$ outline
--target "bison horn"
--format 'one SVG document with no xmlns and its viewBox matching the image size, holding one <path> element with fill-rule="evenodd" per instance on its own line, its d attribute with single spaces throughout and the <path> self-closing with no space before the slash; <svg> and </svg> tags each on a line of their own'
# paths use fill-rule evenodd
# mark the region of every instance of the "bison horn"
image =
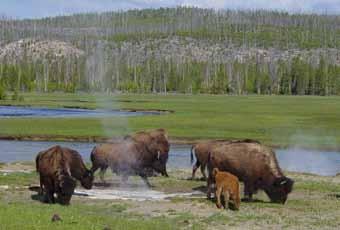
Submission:
<svg viewBox="0 0 340 230">
<path fill-rule="evenodd" d="M 160 151 L 158 151 L 157 154 L 157 160 L 161 159 L 160 158 Z"/>
</svg>

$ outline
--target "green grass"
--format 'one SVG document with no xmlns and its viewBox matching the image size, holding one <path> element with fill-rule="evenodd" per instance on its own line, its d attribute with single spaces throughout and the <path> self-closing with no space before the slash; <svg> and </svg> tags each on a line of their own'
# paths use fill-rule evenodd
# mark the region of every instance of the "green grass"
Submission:
<svg viewBox="0 0 340 230">
<path fill-rule="evenodd" d="M 46 118 L 20 118 L 0 119 L 0 135 L 19 136 L 49 135 L 55 138 L 70 137 L 107 137 L 124 135 L 134 131 L 162 127 L 168 130 L 171 138 L 200 139 L 225 138 L 251 138 L 258 139 L 268 144 L 279 145 L 303 145 L 307 147 L 324 147 L 333 148 L 340 144 L 340 101 L 338 97 L 290 96 L 230 96 L 196 95 L 122 95 L 110 96 L 79 94 L 24 94 L 25 102 L 1 101 L 0 104 L 23 105 L 57 107 L 68 107 L 122 109 L 158 109 L 175 111 L 174 113 L 158 116 L 150 116 L 123 118 L 116 117 L 103 119 L 95 118 L 50 119 Z"/>
<path fill-rule="evenodd" d="M 142 216 L 135 216 L 130 218 L 117 212 L 114 207 L 103 207 L 103 205 L 90 205 L 74 204 L 68 207 L 58 205 L 34 204 L 18 202 L 6 204 L 2 202 L 0 204 L 0 228 L 3 229 L 104 229 L 104 227 L 108 227 L 111 229 L 173 229 L 171 225 L 176 223 L 163 217 L 159 218 L 144 219 Z M 52 222 L 51 217 L 56 213 L 63 219 L 59 222 Z"/>
<path fill-rule="evenodd" d="M 43 204 L 32 198 L 35 193 L 27 190 L 27 184 L 38 183 L 38 177 L 36 172 L 30 173 L 16 173 L 4 175 L 0 173 L 0 229 L 103 229 L 107 226 L 111 229 L 204 229 L 208 227 L 216 229 L 224 229 L 232 227 L 240 229 L 337 229 L 340 223 L 339 177 L 325 177 L 295 173 L 287 173 L 287 175 L 295 180 L 294 189 L 285 205 L 269 203 L 266 195 L 262 191 L 255 195 L 257 202 L 241 203 L 240 211 L 218 210 L 214 203 L 203 198 L 185 198 L 175 197 L 167 201 L 145 201 L 103 200 L 92 200 L 85 197 L 74 196 L 70 206 L 51 205 Z M 187 191 L 206 184 L 202 181 L 186 181 L 182 178 L 190 175 L 190 170 L 171 170 L 171 178 L 162 177 L 150 178 L 156 190 L 178 192 Z M 62 218 L 62 222 L 52 222 L 50 217 L 57 214 Z M 3 185 L 9 185 L 9 189 L 3 189 Z"/>
</svg>

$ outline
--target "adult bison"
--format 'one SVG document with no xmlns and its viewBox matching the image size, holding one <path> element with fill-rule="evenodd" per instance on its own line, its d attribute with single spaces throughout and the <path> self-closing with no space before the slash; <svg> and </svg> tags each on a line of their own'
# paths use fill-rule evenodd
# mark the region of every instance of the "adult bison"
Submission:
<svg viewBox="0 0 340 230">
<path fill-rule="evenodd" d="M 212 179 L 212 169 L 217 168 L 222 171 L 227 171 L 237 176 L 239 180 L 244 182 L 244 193 L 246 198 L 250 200 L 252 199 L 252 195 L 260 189 L 263 189 L 272 202 L 281 203 L 285 203 L 288 195 L 292 190 L 294 181 L 291 179 L 284 176 L 279 166 L 274 152 L 270 148 L 258 143 L 244 142 L 236 142 L 232 143 L 226 143 L 215 146 L 210 150 L 208 164 L 209 177 L 207 182 L 208 186 L 208 199 L 211 195 L 211 185 L 214 183 Z"/>
<path fill-rule="evenodd" d="M 76 180 L 80 181 L 82 186 L 87 189 L 92 189 L 93 175 L 91 171 L 87 169 L 79 153 L 74 150 L 56 145 L 44 151 L 39 152 L 36 158 L 36 169 L 40 177 L 40 190 L 45 197 L 45 201 L 51 203 L 55 203 L 54 193 L 58 194 L 57 195 L 58 202 L 62 204 L 69 204 L 72 195 L 76 186 Z"/>
<path fill-rule="evenodd" d="M 168 139 L 168 135 L 165 129 L 159 128 L 161 129 L 157 129 L 149 131 L 140 131 L 126 137 L 125 136 L 125 140 L 130 138 L 136 141 L 144 144 L 148 146 L 154 144 L 159 147 L 152 148 L 148 148 L 152 151 L 150 152 L 156 151 L 160 158 L 164 160 L 162 162 L 165 164 L 161 166 L 165 168 L 165 171 L 164 176 L 168 177 L 168 174 L 166 168 L 166 163 L 167 163 L 170 146 Z"/>
<path fill-rule="evenodd" d="M 168 158 L 168 154 L 170 146 L 168 140 L 167 132 L 163 129 L 158 129 L 147 132 L 143 131 L 125 137 L 123 141 L 118 142 L 109 144 L 105 144 L 99 145 L 94 148 L 91 153 L 91 160 L 93 165 L 91 170 L 94 172 L 100 167 L 100 177 L 102 182 L 104 182 L 104 174 L 107 168 L 110 166 L 109 161 L 117 161 L 112 155 L 116 156 L 117 152 L 121 151 L 125 152 L 124 148 L 126 148 L 131 152 L 140 152 L 141 155 L 149 155 L 144 157 L 148 161 L 152 160 L 152 164 L 149 162 L 142 162 L 143 168 L 143 174 L 148 174 L 148 171 L 153 170 L 160 173 L 165 176 L 169 176 L 166 169 L 166 165 Z"/>
<path fill-rule="evenodd" d="M 215 145 L 219 143 L 220 143 L 220 141 L 214 140 L 210 141 L 202 141 L 193 145 L 191 149 L 191 155 L 190 153 L 191 159 L 191 163 L 192 165 L 194 160 L 194 156 L 195 154 L 196 162 L 193 167 L 192 172 L 192 178 L 190 179 L 194 179 L 195 178 L 195 174 L 197 170 L 199 167 L 205 181 L 207 179 L 205 171 L 206 169 L 206 165 L 208 161 L 209 150 Z"/>
<path fill-rule="evenodd" d="M 246 139 L 242 140 L 218 140 L 202 141 L 197 143 L 192 146 L 191 151 L 191 163 L 192 165 L 194 160 L 194 156 L 195 154 L 196 162 L 193 166 L 192 172 L 192 176 L 191 180 L 195 178 L 195 173 L 200 166 L 200 170 L 203 176 L 204 181 L 205 180 L 207 179 L 205 171 L 206 171 L 206 166 L 208 162 L 208 160 L 209 150 L 216 146 L 220 144 L 226 143 L 247 142 L 257 142 L 257 141 L 249 139 Z"/>
<path fill-rule="evenodd" d="M 162 175 L 167 176 L 166 167 L 167 155 L 161 153 L 168 151 L 168 147 L 164 147 L 162 143 L 154 141 L 147 145 L 141 142 L 136 141 L 132 139 L 125 140 L 114 143 L 107 143 L 96 146 L 91 153 L 92 169 L 90 170 L 94 173 L 99 168 L 106 170 L 109 166 L 113 172 L 123 176 L 123 181 L 126 181 L 129 175 L 139 175 L 149 187 L 151 186 L 147 179 L 148 174 L 146 170 L 151 169 L 162 174 Z"/>
</svg>

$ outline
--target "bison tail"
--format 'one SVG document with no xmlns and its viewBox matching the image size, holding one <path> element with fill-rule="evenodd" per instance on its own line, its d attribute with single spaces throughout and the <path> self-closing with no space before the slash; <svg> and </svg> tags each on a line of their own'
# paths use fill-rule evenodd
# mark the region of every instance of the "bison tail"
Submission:
<svg viewBox="0 0 340 230">
<path fill-rule="evenodd" d="M 36 157 L 35 161 L 36 163 L 36 171 L 39 172 L 39 159 L 40 161 L 39 157 L 40 159 L 40 155 L 39 153 Z"/>
<path fill-rule="evenodd" d="M 193 164 L 194 158 L 193 154 L 194 148 L 194 144 L 191 148 L 191 155 L 190 153 L 191 164 Z"/>
<path fill-rule="evenodd" d="M 96 145 L 92 150 L 90 156 L 90 157 L 92 164 L 95 160 L 95 155 Z"/>
</svg>

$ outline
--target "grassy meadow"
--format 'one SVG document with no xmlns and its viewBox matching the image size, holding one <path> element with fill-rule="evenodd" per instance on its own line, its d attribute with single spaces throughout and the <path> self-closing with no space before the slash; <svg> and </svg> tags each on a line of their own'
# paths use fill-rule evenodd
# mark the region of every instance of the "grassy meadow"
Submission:
<svg viewBox="0 0 340 230">
<path fill-rule="evenodd" d="M 214 202 L 206 200 L 204 196 L 194 198 L 181 198 L 177 197 L 159 201 L 104 200 L 91 199 L 80 196 L 73 196 L 70 206 L 42 204 L 35 192 L 28 190 L 28 185 L 38 184 L 38 177 L 35 172 L 23 173 L 0 174 L 0 229 L 115 229 L 227 229 L 337 229 L 340 224 L 340 177 L 323 177 L 304 174 L 288 173 L 295 181 L 295 189 L 290 195 L 285 205 L 269 203 L 265 194 L 261 192 L 254 196 L 256 202 L 242 202 L 240 211 L 218 210 L 215 206 Z M 167 192 L 187 192 L 204 188 L 205 182 L 187 180 L 191 170 L 171 170 L 169 178 L 160 177 L 150 178 L 150 182 L 155 186 L 155 190 Z M 58 214 L 63 221 L 52 223 L 51 219 L 54 214 Z M 132 178 L 133 183 L 141 182 L 139 178 Z M 111 177 L 111 181 L 120 181 L 118 177 Z"/>
<path fill-rule="evenodd" d="M 340 143 L 340 102 L 339 97 L 293 96 L 233 96 L 211 95 L 117 95 L 109 96 L 85 94 L 23 94 L 24 101 L 20 102 L 10 100 L 0 101 L 0 105 L 14 105 L 77 108 L 90 108 L 152 110 L 169 110 L 174 112 L 158 116 L 158 115 L 134 117 L 88 118 L 12 118 L 0 119 L 0 136 L 10 136 L 34 138 L 36 136 L 44 136 L 49 139 L 67 139 L 71 137 L 86 138 L 121 136 L 135 131 L 162 127 L 168 129 L 171 139 L 191 141 L 189 140 L 223 138 L 251 138 L 260 140 L 267 144 L 284 146 L 291 145 L 299 145 L 309 148 L 337 148 Z"/>
<path fill-rule="evenodd" d="M 87 118 L 0 118 L 0 136 L 32 139 L 44 137 L 53 140 L 68 140 L 80 138 L 90 140 L 99 137 L 110 137 L 121 136 L 135 131 L 162 127 L 168 129 L 171 140 L 180 141 L 194 141 L 200 139 L 229 138 L 256 138 L 267 144 L 284 146 L 299 145 L 310 148 L 337 148 L 340 143 L 340 101 L 338 97 L 251 96 L 175 95 L 117 95 L 111 96 L 80 94 L 58 94 L 23 94 L 24 101 L 0 101 L 0 105 L 13 105 L 70 108 L 150 110 L 168 110 L 173 112 L 160 115 L 133 117 Z M 340 176 L 324 177 L 315 175 L 286 172 L 287 175 L 295 180 L 294 189 L 285 205 L 269 203 L 266 195 L 262 191 L 255 195 L 255 202 L 248 203 L 242 202 L 239 212 L 218 210 L 213 202 L 207 200 L 205 196 L 185 198 L 176 197 L 160 201 L 96 200 L 81 196 L 73 196 L 70 206 L 42 204 L 36 192 L 28 190 L 29 185 L 38 185 L 38 176 L 35 172 L 33 162 L 25 162 L 22 168 L 30 169 L 27 173 L 17 172 L 9 173 L 5 171 L 21 167 L 16 165 L 0 163 L 0 229 L 160 229 L 338 229 L 340 222 Z M 159 177 L 149 178 L 155 190 L 167 193 L 204 191 L 206 182 L 197 180 L 192 181 L 187 179 L 191 174 L 190 169 L 177 170 L 171 169 L 169 178 Z M 62 221 L 52 223 L 51 219 L 54 214 L 58 214 Z M 120 181 L 118 177 L 107 176 L 111 182 Z M 140 183 L 140 178 L 133 178 L 129 180 Z"/>
</svg>

